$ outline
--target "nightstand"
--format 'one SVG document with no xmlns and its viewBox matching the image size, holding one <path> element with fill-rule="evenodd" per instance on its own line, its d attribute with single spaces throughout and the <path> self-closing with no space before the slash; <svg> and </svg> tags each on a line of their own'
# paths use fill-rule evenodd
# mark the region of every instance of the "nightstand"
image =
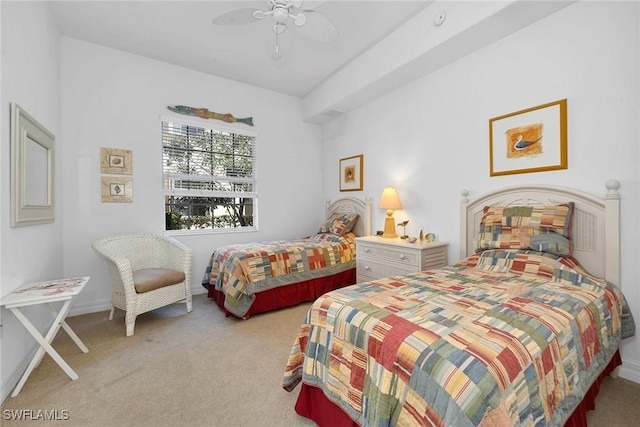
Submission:
<svg viewBox="0 0 640 427">
<path fill-rule="evenodd" d="M 418 242 L 411 243 L 399 238 L 384 238 L 377 236 L 356 237 L 356 249 L 357 283 L 381 278 L 407 274 L 424 270 L 443 267 L 447 264 L 448 242 Z"/>
</svg>

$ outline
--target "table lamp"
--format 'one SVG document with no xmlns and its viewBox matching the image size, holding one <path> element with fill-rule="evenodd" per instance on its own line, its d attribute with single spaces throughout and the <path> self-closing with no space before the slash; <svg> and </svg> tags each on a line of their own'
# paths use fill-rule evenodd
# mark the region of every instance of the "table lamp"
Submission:
<svg viewBox="0 0 640 427">
<path fill-rule="evenodd" d="M 386 214 L 384 230 L 382 237 L 387 238 L 394 238 L 398 237 L 396 233 L 395 222 L 393 216 L 393 209 L 402 209 L 402 207 L 396 188 L 391 186 L 388 186 L 383 190 L 378 207 L 381 209 L 387 209 Z"/>
</svg>

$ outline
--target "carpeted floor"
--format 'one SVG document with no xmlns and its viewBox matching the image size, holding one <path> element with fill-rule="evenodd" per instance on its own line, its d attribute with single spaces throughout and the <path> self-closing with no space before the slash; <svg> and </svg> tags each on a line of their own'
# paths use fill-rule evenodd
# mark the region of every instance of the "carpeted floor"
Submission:
<svg viewBox="0 0 640 427">
<path fill-rule="evenodd" d="M 73 317 L 67 321 L 88 347 L 89 353 L 83 354 L 63 331 L 58 334 L 54 346 L 80 377 L 72 382 L 47 354 L 31 375 L 20 394 L 14 398 L 8 397 L 2 405 L 2 427 L 56 425 L 89 427 L 132 426 L 222 426 L 247 427 L 315 426 L 313 422 L 298 416 L 293 409 L 299 388 L 289 394 L 281 388 L 283 370 L 298 327 L 306 312 L 308 304 L 252 317 L 246 321 L 228 318 L 204 295 L 194 296 L 194 311 L 186 315 L 184 305 L 175 305 L 137 317 L 135 336 L 125 337 L 124 313 L 118 310 L 113 321 L 108 321 L 108 311 Z M 634 426 L 640 418 L 640 385 L 621 378 L 607 378 L 602 385 L 596 409 L 589 414 L 589 427 Z M 44 416 L 41 410 L 63 421 L 15 420 L 18 415 L 29 418 Z"/>
</svg>

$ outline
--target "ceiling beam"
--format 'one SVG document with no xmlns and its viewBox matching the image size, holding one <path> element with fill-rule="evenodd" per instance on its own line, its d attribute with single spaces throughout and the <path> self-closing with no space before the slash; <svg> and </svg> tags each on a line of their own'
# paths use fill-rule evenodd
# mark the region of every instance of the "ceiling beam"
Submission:
<svg viewBox="0 0 640 427">
<path fill-rule="evenodd" d="M 428 6 L 405 24 L 379 43 L 361 55 L 302 99 L 302 119 L 311 123 L 322 124 L 363 105 L 511 34 L 572 4 L 577 1 L 529 1 L 518 0 L 479 2 L 437 1 Z"/>
</svg>

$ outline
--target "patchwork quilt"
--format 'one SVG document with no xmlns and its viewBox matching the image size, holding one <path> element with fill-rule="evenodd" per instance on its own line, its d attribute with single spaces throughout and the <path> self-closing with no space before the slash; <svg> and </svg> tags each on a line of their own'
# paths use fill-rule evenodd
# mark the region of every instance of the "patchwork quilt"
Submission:
<svg viewBox="0 0 640 427">
<path fill-rule="evenodd" d="M 455 265 L 440 269 L 353 285 L 323 295 L 310 308 L 293 345 L 284 374 L 283 389 L 291 391 L 301 382 L 321 388 L 329 399 L 341 407 L 354 421 L 364 426 L 426 425 L 441 426 L 535 426 L 562 425 L 582 399 L 593 381 L 618 349 L 620 340 L 635 333 L 635 324 L 624 298 L 619 289 L 603 280 L 591 276 L 572 258 L 525 250 L 487 250 Z"/>
<path fill-rule="evenodd" d="M 315 278 L 327 276 L 355 268 L 355 234 L 350 233 L 340 236 L 329 233 L 323 233 L 302 239 L 287 241 L 276 241 L 222 246 L 213 252 L 210 262 L 205 272 L 204 284 L 223 292 L 225 296 L 225 308 L 231 313 L 240 317 L 245 315 L 255 299 L 255 294 L 272 288 Z"/>
</svg>

